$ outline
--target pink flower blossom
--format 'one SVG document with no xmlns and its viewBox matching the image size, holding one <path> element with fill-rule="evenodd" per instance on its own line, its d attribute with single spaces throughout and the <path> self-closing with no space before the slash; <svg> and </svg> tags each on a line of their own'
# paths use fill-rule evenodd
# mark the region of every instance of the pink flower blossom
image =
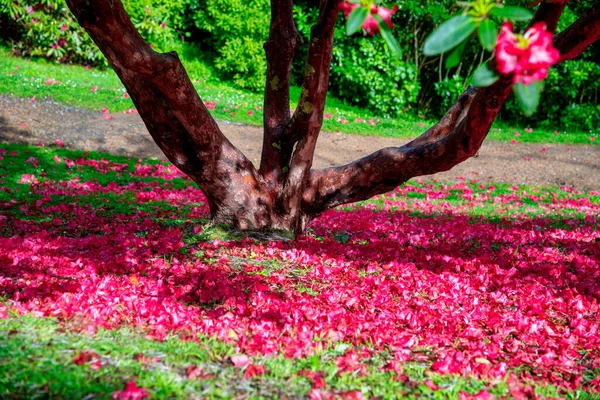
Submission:
<svg viewBox="0 0 600 400">
<path fill-rule="evenodd" d="M 126 114 L 134 114 L 138 113 L 137 109 L 133 108 L 130 108 L 125 111 Z"/>
<path fill-rule="evenodd" d="M 104 108 L 101 110 L 102 114 L 108 114 L 111 112 L 106 108 Z"/>
<path fill-rule="evenodd" d="M 122 98 L 124 99 L 128 99 L 130 97 L 128 93 L 127 94 L 126 92 L 122 94 Z"/>
<path fill-rule="evenodd" d="M 66 31 L 68 29 L 66 24 L 62 24 L 60 29 L 62 30 L 60 31 Z"/>
<path fill-rule="evenodd" d="M 329 113 L 325 113 L 324 118 L 324 119 L 328 120 L 332 118 L 333 116 L 333 114 Z"/>
<path fill-rule="evenodd" d="M 396 4 L 391 10 L 383 7 L 377 7 L 376 5 L 372 5 L 362 26 L 362 28 L 368 35 L 373 35 L 380 31 L 379 23 L 373 15 L 378 15 L 392 30 L 394 25 L 391 20 L 392 15 L 399 9 Z M 342 1 L 339 6 L 345 17 L 348 18 L 351 12 L 361 5 L 345 1 Z"/>
<path fill-rule="evenodd" d="M 247 378 L 251 378 L 255 376 L 259 376 L 264 374 L 266 371 L 266 367 L 263 365 L 249 364 L 246 368 L 244 372 L 244 377 Z"/>
<path fill-rule="evenodd" d="M 249 364 L 250 364 L 250 360 L 248 356 L 243 354 L 238 354 L 230 357 L 231 360 L 235 367 L 243 367 Z"/>
<path fill-rule="evenodd" d="M 34 157 L 29 157 L 25 162 L 32 165 L 34 168 L 38 168 L 39 164 L 39 161 Z"/>
<path fill-rule="evenodd" d="M 248 109 L 247 114 L 251 116 L 254 115 L 254 111 L 253 110 L 249 110 Z"/>
<path fill-rule="evenodd" d="M 142 387 L 138 387 L 135 381 L 130 381 L 126 384 L 124 389 L 120 391 L 116 391 L 111 395 L 112 399 L 117 400 L 140 400 L 144 399 L 150 395 L 150 394 L 146 389 Z"/>
<path fill-rule="evenodd" d="M 560 56 L 559 51 L 552 47 L 552 34 L 546 30 L 544 22 L 537 23 L 528 30 L 523 36 L 513 34 L 512 22 L 508 22 L 503 25 L 496 44 L 496 65 L 499 72 L 503 74 L 514 74 L 513 79 L 513 83 L 518 83 L 529 84 L 533 81 L 540 81 L 546 78 L 548 73 L 548 68 L 558 62 Z"/>
<path fill-rule="evenodd" d="M 65 146 L 63 142 L 60 138 L 57 138 L 54 142 L 57 146 L 63 148 L 61 147 L 65 147 Z"/>
<path fill-rule="evenodd" d="M 17 183 L 20 184 L 32 184 L 39 183 L 39 182 L 35 175 L 31 174 L 23 174 Z"/>
</svg>

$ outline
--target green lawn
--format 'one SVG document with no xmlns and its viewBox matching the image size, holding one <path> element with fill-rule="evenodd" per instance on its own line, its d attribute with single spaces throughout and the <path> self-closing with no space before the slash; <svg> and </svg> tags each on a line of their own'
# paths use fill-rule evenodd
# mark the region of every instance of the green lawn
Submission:
<svg viewBox="0 0 600 400">
<path fill-rule="evenodd" d="M 493 396 L 507 393 L 507 383 L 503 381 L 490 384 L 476 379 L 425 373 L 427 366 L 417 362 L 404 364 L 407 380 L 397 380 L 395 373 L 379 371 L 384 361 L 374 356 L 368 368 L 368 375 L 338 374 L 335 359 L 345 352 L 348 345 L 340 343 L 302 359 L 287 359 L 281 356 L 272 357 L 264 356 L 251 358 L 252 364 L 266 367 L 265 374 L 250 377 L 244 376 L 248 367 L 234 367 L 230 357 L 236 354 L 234 347 L 208 337 L 198 336 L 197 341 L 183 340 L 175 335 L 170 335 L 163 341 L 146 339 L 143 334 L 124 328 L 113 330 L 100 330 L 92 335 L 77 331 L 77 327 L 59 323 L 51 318 L 12 315 L 0 321 L 0 351 L 0 398 L 110 398 L 110 393 L 122 389 L 127 381 L 134 380 L 138 386 L 147 388 L 153 398 L 198 398 L 209 399 L 234 398 L 301 398 L 310 391 L 312 382 L 302 371 L 310 371 L 321 374 L 330 392 L 339 393 L 358 391 L 385 398 L 457 399 L 461 391 L 474 394 L 486 388 Z M 556 387 L 535 387 L 536 393 L 543 396 L 560 397 Z M 568 395 L 573 399 L 594 399 L 593 395 L 579 390 Z M 435 391 L 430 389 L 432 383 L 439 388 Z"/>
<path fill-rule="evenodd" d="M 238 353 L 233 345 L 202 335 L 184 338 L 172 332 L 162 341 L 147 339 L 143 331 L 124 326 L 89 333 L 83 316 L 57 319 L 36 317 L 31 314 L 19 315 L 12 310 L 3 316 L 3 306 L 9 299 L 0 299 L 0 398 L 106 398 L 132 380 L 149 391 L 152 398 L 303 398 L 312 389 L 313 381 L 306 376 L 315 373 L 322 377 L 325 391 L 337 394 L 358 391 L 366 395 L 384 398 L 457 399 L 461 392 L 475 394 L 485 389 L 493 395 L 506 396 L 509 392 L 509 383 L 505 381 L 483 380 L 455 375 L 442 375 L 431 372 L 430 361 L 409 361 L 402 364 L 403 375 L 382 370 L 391 357 L 387 350 L 376 352 L 363 360 L 367 374 L 339 373 L 337 361 L 352 346 L 344 342 L 315 338 L 320 344 L 312 355 L 296 359 L 283 357 L 282 353 L 249 357 L 252 364 L 265 369 L 263 374 L 249 377 L 248 367 L 235 367 L 230 356 Z M 22 174 L 35 174 L 42 182 L 90 182 L 105 186 L 114 182 L 116 188 L 130 187 L 130 190 L 87 194 L 53 193 L 45 207 L 51 208 L 62 203 L 80 205 L 99 218 L 139 213 L 185 230 L 183 254 L 193 252 L 200 241 L 211 241 L 215 238 L 228 239 L 217 227 L 210 227 L 205 219 L 193 217 L 190 210 L 200 204 L 175 205 L 165 201 L 139 201 L 133 194 L 133 185 L 142 183 L 151 189 L 156 182 L 162 189 L 182 189 L 194 184 L 179 177 L 171 180 L 133 175 L 138 161 L 129 158 L 60 148 L 1 144 L 4 159 L 0 165 L 0 203 L 4 214 L 22 222 L 35 221 L 43 224 L 62 217 L 32 206 L 44 197 L 40 190 L 17 182 Z M 524 203 L 519 207 L 495 203 L 494 198 L 517 193 L 511 185 L 484 185 L 468 184 L 465 189 L 454 189 L 438 200 L 463 211 L 476 222 L 482 218 L 504 224 L 516 213 L 533 218 L 548 217 L 546 206 L 565 197 L 574 201 L 587 198 L 592 204 L 600 203 L 599 193 L 571 193 L 554 188 L 518 187 Z M 571 399 L 596 399 L 600 396 L 580 390 L 573 391 L 527 383 L 542 397 L 565 397 Z M 405 192 L 390 193 L 386 196 L 407 198 L 407 203 L 424 199 L 425 186 L 411 181 Z M 94 164 L 76 163 L 72 168 L 56 163 L 56 159 L 109 161 L 110 169 L 102 174 Z M 554 210 L 557 225 L 582 222 L 583 218 L 566 210 Z M 259 274 L 267 276 L 282 267 L 275 260 L 266 262 Z M 91 237 L 92 233 L 68 229 L 65 224 L 65 231 L 56 235 Z M 0 232 L 0 238 L 19 237 L 8 223 Z M 482 199 L 482 208 L 462 196 L 463 190 L 472 191 L 472 200 Z M 341 232 L 333 236 L 337 242 L 346 243 L 350 238 L 349 233 Z M 205 224 L 200 235 L 186 229 L 196 224 Z M 383 207 L 383 195 L 369 202 L 372 206 Z M 296 290 L 315 296 L 310 287 L 297 286 Z M 443 190 L 444 183 L 437 183 L 426 190 Z M 437 215 L 414 213 L 419 217 L 432 219 Z M 492 245 L 496 252 L 503 251 L 502 244 Z M 314 239 L 321 241 L 327 239 L 309 232 Z M 145 160 L 144 164 L 154 165 L 159 162 Z M 290 269 L 290 275 L 303 272 Z"/>
<path fill-rule="evenodd" d="M 0 48 L 0 93 L 23 97 L 51 98 L 63 104 L 97 110 L 106 108 L 113 112 L 122 112 L 134 106 L 131 100 L 123 97 L 126 91 L 112 70 L 87 69 L 80 66 L 62 65 L 51 63 L 38 59 L 31 60 L 13 57 L 7 48 Z M 210 68 L 202 62 L 200 54 L 192 48 L 184 47 L 181 55 L 183 62 L 204 102 L 217 102 L 213 114 L 216 119 L 254 125 L 262 125 L 262 95 L 237 88 L 230 84 L 216 79 Z M 366 135 L 405 138 L 414 138 L 435 122 L 431 120 L 422 120 L 409 116 L 405 119 L 382 118 L 372 115 L 369 111 L 347 105 L 331 96 L 327 102 L 324 130 Z M 590 144 L 590 137 L 599 138 L 593 143 L 600 144 L 599 132 L 562 132 L 555 134 L 551 131 L 537 129 L 532 132 L 526 132 L 524 127 L 511 127 L 500 123 L 495 125 L 489 136 L 492 140 L 547 143 Z M 300 88 L 292 87 L 292 100 L 299 98 Z M 375 127 L 367 122 L 373 119 Z M 520 137 L 515 137 L 516 130 L 520 133 Z M 291 109 L 296 106 L 292 102 Z"/>
</svg>

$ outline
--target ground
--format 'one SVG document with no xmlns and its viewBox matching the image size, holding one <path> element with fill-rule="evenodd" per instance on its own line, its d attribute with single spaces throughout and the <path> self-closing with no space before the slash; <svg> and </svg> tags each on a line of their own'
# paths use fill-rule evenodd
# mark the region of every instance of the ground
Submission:
<svg viewBox="0 0 600 400">
<path fill-rule="evenodd" d="M 0 95 L 0 143 L 21 143 L 26 144 L 51 143 L 60 138 L 68 148 L 105 152 L 122 155 L 163 158 L 162 154 L 151 139 L 138 115 L 121 113 L 106 115 L 100 112 L 66 106 L 48 100 L 38 99 L 34 101 Z M 597 190 L 600 186 L 600 146 L 520 143 L 515 144 L 487 140 L 477 156 L 457 166 L 448 172 L 425 178 L 443 181 L 476 180 L 485 183 L 501 182 L 515 184 L 572 186 L 579 190 Z M 407 140 L 381 137 L 374 137 L 328 132 L 323 132 L 320 137 L 316 152 L 314 167 L 318 168 L 344 164 L 384 147 L 402 145 Z M 262 131 L 260 127 L 233 124 L 226 121 L 219 121 L 219 125 L 227 137 L 247 155 L 255 165 L 259 164 Z"/>
</svg>

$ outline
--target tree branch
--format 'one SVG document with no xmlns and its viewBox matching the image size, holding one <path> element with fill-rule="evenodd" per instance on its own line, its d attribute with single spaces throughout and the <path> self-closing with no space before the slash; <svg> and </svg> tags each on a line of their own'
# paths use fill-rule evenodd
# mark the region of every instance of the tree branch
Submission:
<svg viewBox="0 0 600 400">
<path fill-rule="evenodd" d="M 283 194 L 283 203 L 294 219 L 298 219 L 300 212 L 301 192 L 312 165 L 315 147 L 323 122 L 323 115 L 328 87 L 333 45 L 333 37 L 336 19 L 339 12 L 339 0 L 321 0 L 319 18 L 316 24 L 312 27 L 304 80 L 301 95 L 295 112 L 286 132 L 286 140 L 296 147 L 291 158 L 288 175 Z"/>
<path fill-rule="evenodd" d="M 67 0 L 67 5 L 106 57 L 126 88 L 152 137 L 170 161 L 193 179 L 205 193 L 212 211 L 220 209 L 227 196 L 245 186 L 259 186 L 259 177 L 251 162 L 226 139 L 198 95 L 178 57 L 175 52 L 160 54 L 153 51 L 135 29 L 120 0 Z M 245 171 L 244 180 L 240 171 Z M 236 190 L 234 182 L 240 185 Z"/>
<path fill-rule="evenodd" d="M 595 42 L 600 39 L 600 1 L 597 1 L 585 14 L 578 19 L 565 30 L 554 37 L 554 44 L 561 54 L 560 62 L 566 61 L 574 58 L 581 54 L 585 49 Z"/>
<path fill-rule="evenodd" d="M 290 77 L 293 58 L 302 39 L 297 30 L 293 18 L 293 7 L 292 0 L 271 0 L 271 20 L 269 37 L 264 46 L 267 60 L 267 72 L 264 101 L 264 134 L 260 170 L 265 180 L 273 185 L 280 186 L 283 178 L 282 167 L 288 166 L 293 146 L 289 141 L 281 140 L 290 118 Z"/>
<path fill-rule="evenodd" d="M 448 170 L 476 154 L 488 133 L 496 116 L 512 92 L 512 81 L 510 77 L 504 77 L 489 87 L 481 88 L 468 88 L 440 121 L 416 139 L 401 147 L 385 148 L 352 163 L 339 167 L 311 171 L 308 184 L 303 197 L 303 206 L 308 214 L 317 215 L 327 209 L 343 204 L 367 199 L 373 196 L 393 189 L 415 176 L 431 174 Z M 564 6 L 550 3 L 541 3 L 531 23 L 543 20 L 551 30 L 555 29 Z"/>
</svg>

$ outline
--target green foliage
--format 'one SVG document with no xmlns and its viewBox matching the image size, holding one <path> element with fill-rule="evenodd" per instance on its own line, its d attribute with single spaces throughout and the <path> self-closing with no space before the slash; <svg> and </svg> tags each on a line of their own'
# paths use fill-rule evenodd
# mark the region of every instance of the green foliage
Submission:
<svg viewBox="0 0 600 400">
<path fill-rule="evenodd" d="M 442 81 L 436 82 L 435 87 L 436 93 L 440 96 L 441 100 L 441 109 L 449 109 L 456 100 L 460 94 L 462 94 L 466 88 L 466 83 L 465 79 L 459 75 L 454 75 L 450 78 L 444 78 Z"/>
<path fill-rule="evenodd" d="M 511 99 L 501 114 L 503 119 L 517 122 L 525 125 L 549 127 L 561 127 L 571 130 L 586 130 L 599 132 L 600 128 L 600 109 L 598 105 L 600 97 L 600 65 L 596 62 L 584 60 L 574 60 L 560 64 L 549 70 L 549 75 L 545 82 L 544 89 L 540 101 L 540 106 L 537 113 L 531 117 L 522 116 L 517 109 L 515 99 Z"/>
<path fill-rule="evenodd" d="M 411 63 L 403 61 L 391 55 L 388 47 L 381 37 L 346 38 L 339 30 L 336 34 L 331 71 L 331 90 L 335 95 L 351 104 L 359 105 L 374 110 L 379 114 L 390 116 L 397 116 L 401 113 L 415 104 L 419 90 L 416 67 Z"/>
<path fill-rule="evenodd" d="M 0 18 L 12 20 L 19 29 L 21 34 L 15 38 L 13 45 L 13 51 L 23 56 L 36 56 L 63 63 L 74 63 L 104 67 L 108 65 L 104 57 L 88 35 L 79 25 L 67 7 L 64 0 L 45 0 L 41 2 L 34 0 L 19 1 L 15 0 L 0 0 Z M 184 22 L 180 12 L 185 5 L 184 0 L 124 0 L 124 6 L 128 11 L 134 24 L 145 39 L 159 51 L 169 50 L 174 46 L 176 34 L 175 30 L 181 27 Z"/>
<path fill-rule="evenodd" d="M 402 60 L 395 60 L 380 36 L 373 38 L 356 34 L 351 38 L 345 37 L 344 17 L 340 13 L 335 42 L 330 91 L 346 102 L 368 109 L 374 114 L 392 116 L 408 111 L 414 116 L 423 114 L 434 119 L 443 114 L 460 93 L 459 89 L 490 53 L 480 54 L 474 40 L 440 56 L 425 57 L 422 52 L 426 36 L 459 10 L 455 0 L 432 1 L 405 0 L 393 18 L 396 27 L 391 33 L 397 42 L 396 55 L 402 52 Z M 159 51 L 188 50 L 194 46 L 182 46 L 181 40 L 190 41 L 200 48 L 185 58 L 198 67 L 198 71 L 188 68 L 198 78 L 209 73 L 205 65 L 213 65 L 221 78 L 232 81 L 239 86 L 257 92 L 263 89 L 266 66 L 263 44 L 268 35 L 270 14 L 269 0 L 122 0 L 142 35 Z M 106 61 L 88 36 L 72 17 L 63 0 L 0 0 L 0 37 L 12 39 L 13 52 L 25 56 L 39 56 L 54 61 L 106 67 Z M 555 129 L 600 130 L 600 118 L 597 106 L 600 95 L 600 48 L 596 46 L 587 50 L 578 60 L 561 64 L 551 69 L 536 115 L 527 118 L 519 111 L 515 99 L 511 99 L 501 116 L 504 122 Z M 298 50 L 293 67 L 293 82 L 297 85 L 302 81 L 310 27 L 316 20 L 318 6 L 313 0 L 297 0 L 294 6 L 294 19 L 305 43 Z M 569 3 L 557 30 L 563 30 L 591 6 L 593 0 L 583 0 Z M 495 27 L 480 25 L 478 31 L 480 39 L 488 50 L 493 47 Z M 494 13 L 527 13 L 511 6 L 524 6 L 526 1 L 509 1 L 503 9 L 494 8 Z M 447 69 L 440 72 L 440 66 L 445 64 Z"/>
<path fill-rule="evenodd" d="M 263 44 L 268 35 L 270 18 L 270 6 L 268 0 L 202 0 L 190 8 L 194 27 L 204 33 L 204 45 L 214 50 L 217 54 L 215 65 L 224 78 L 233 80 L 240 87 L 258 90 L 265 86 L 266 65 Z"/>
</svg>

